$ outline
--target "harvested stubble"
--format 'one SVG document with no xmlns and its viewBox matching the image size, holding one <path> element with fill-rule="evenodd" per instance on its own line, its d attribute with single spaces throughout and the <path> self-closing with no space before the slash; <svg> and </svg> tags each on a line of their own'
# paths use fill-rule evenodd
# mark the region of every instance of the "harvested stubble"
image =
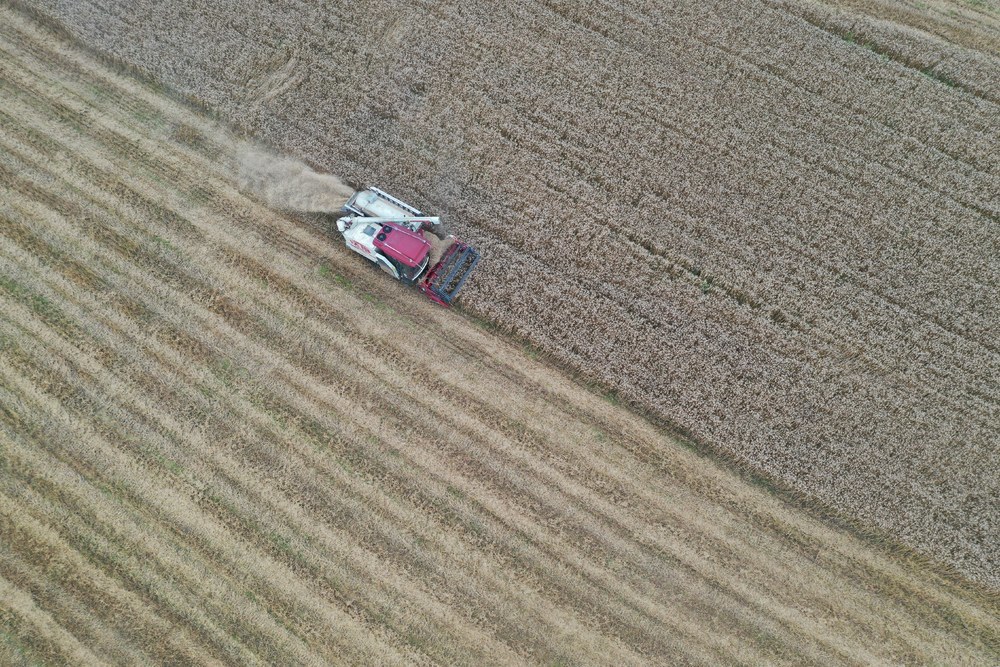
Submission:
<svg viewBox="0 0 1000 667">
<path fill-rule="evenodd" d="M 529 340 L 535 346 L 732 458 L 995 587 L 1000 583 L 997 446 L 1000 429 L 1000 270 L 997 228 L 1000 185 L 1000 72 L 994 4 L 935 2 L 922 9 L 889 2 L 636 2 L 372 2 L 334 7 L 270 4 L 253 12 L 196 0 L 173 3 L 43 0 L 38 5 L 91 45 L 175 88 L 267 140 L 355 183 L 375 182 L 426 209 L 447 214 L 454 230 L 480 247 L 485 260 L 462 298 L 466 308 Z"/>
<path fill-rule="evenodd" d="M 0 498 L 0 662 L 309 664 L 350 663 L 540 664 L 990 662 L 1000 631 L 993 603 L 913 562 L 901 562 L 809 516 L 682 447 L 645 422 L 463 319 L 418 298 L 332 246 L 329 235 L 310 223 L 277 214 L 233 188 L 225 165 L 240 143 L 157 92 L 111 72 L 14 12 L 0 8 Z"/>
</svg>

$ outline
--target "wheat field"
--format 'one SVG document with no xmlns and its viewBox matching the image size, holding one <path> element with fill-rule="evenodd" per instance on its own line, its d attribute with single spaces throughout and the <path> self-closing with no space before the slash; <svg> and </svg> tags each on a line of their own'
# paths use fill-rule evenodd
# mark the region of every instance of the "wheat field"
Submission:
<svg viewBox="0 0 1000 667">
<path fill-rule="evenodd" d="M 0 22 L 0 664 L 431 664 L 855 664 L 900 663 L 985 664 L 996 661 L 1000 624 L 996 601 L 912 557 L 891 554 L 753 484 L 461 313 L 440 309 L 356 260 L 329 235 L 328 221 L 282 215 L 235 187 L 229 162 L 245 142 L 148 84 L 117 73 L 19 12 L 3 6 Z"/>
<path fill-rule="evenodd" d="M 482 251 L 484 260 L 462 296 L 462 306 L 699 443 L 995 589 L 1000 585 L 1000 473 L 997 466 L 1000 425 L 1000 245 L 996 231 L 1000 213 L 1000 6 L 994 0 L 910 2 L 891 0 L 772 0 L 644 2 L 368 0 L 362 2 L 265 4 L 248 13 L 241 3 L 39 0 L 38 10 L 92 47 L 177 90 L 248 132 L 357 186 L 374 184 L 437 214 Z"/>
</svg>

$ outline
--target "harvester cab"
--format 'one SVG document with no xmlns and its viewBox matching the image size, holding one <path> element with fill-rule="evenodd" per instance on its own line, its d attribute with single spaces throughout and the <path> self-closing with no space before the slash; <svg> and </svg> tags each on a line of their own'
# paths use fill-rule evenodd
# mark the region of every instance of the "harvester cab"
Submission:
<svg viewBox="0 0 1000 667">
<path fill-rule="evenodd" d="M 444 306 L 450 306 L 481 257 L 474 248 L 450 235 L 444 238 L 439 236 L 440 219 L 435 216 L 426 216 L 415 208 L 375 187 L 354 193 L 342 210 L 347 214 L 338 220 L 337 226 L 349 248 L 369 259 L 392 277 L 409 285 L 414 285 L 431 299 Z"/>
</svg>

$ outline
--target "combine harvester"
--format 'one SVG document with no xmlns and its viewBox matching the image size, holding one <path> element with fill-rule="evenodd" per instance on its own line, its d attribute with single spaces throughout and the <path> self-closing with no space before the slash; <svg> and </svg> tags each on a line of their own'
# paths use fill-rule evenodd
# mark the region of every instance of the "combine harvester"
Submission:
<svg viewBox="0 0 1000 667">
<path fill-rule="evenodd" d="M 437 217 L 424 215 L 415 208 L 375 187 L 370 187 L 354 194 L 342 209 L 347 215 L 338 219 L 337 226 L 349 248 L 369 259 L 394 278 L 408 285 L 414 285 L 432 300 L 446 307 L 450 305 L 480 259 L 479 252 L 450 235 L 442 239 L 436 232 L 441 220 Z"/>
</svg>

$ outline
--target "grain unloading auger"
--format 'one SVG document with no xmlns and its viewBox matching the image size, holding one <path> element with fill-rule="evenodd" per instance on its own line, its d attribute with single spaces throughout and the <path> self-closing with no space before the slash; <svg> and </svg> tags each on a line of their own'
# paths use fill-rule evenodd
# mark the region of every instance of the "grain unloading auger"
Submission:
<svg viewBox="0 0 1000 667">
<path fill-rule="evenodd" d="M 392 277 L 409 285 L 415 285 L 432 300 L 444 306 L 450 305 L 478 262 L 480 255 L 474 248 L 450 235 L 442 239 L 436 232 L 441 220 L 435 216 L 426 216 L 415 208 L 375 187 L 370 187 L 354 194 L 343 208 L 346 215 L 338 220 L 337 226 L 349 248 L 369 259 Z"/>
</svg>

